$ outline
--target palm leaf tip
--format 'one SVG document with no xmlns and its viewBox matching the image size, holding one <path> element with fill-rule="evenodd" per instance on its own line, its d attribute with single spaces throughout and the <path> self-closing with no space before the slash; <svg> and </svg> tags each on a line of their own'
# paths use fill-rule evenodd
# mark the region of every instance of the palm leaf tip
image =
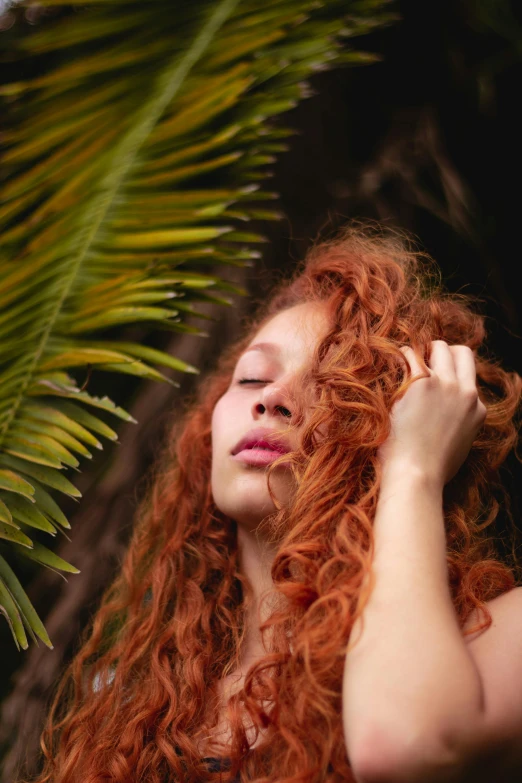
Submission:
<svg viewBox="0 0 522 783">
<path fill-rule="evenodd" d="M 42 640 L 47 647 L 53 650 L 53 646 L 42 622 L 27 596 L 14 572 L 8 564 L 6 560 L 0 554 L 0 582 L 9 593 L 22 621 L 28 630 L 33 633 Z M 4 616 L 7 611 L 7 607 L 4 607 Z"/>
<path fill-rule="evenodd" d="M 24 626 L 19 612 L 10 592 L 2 580 L 0 580 L 0 612 L 3 614 L 7 621 L 14 639 L 17 648 L 27 649 L 28 645 L 27 637 L 25 633 Z"/>
<path fill-rule="evenodd" d="M 26 557 L 57 571 L 65 571 L 74 574 L 79 574 L 80 570 L 60 557 L 56 554 L 38 542 L 34 542 L 31 550 L 20 552 L 22 554 Z"/>
<path fill-rule="evenodd" d="M 33 497 L 34 493 L 34 489 L 31 484 L 12 470 L 3 468 L 0 468 L 0 489 L 8 490 L 8 491 L 22 495 L 32 502 L 35 502 Z"/>
</svg>

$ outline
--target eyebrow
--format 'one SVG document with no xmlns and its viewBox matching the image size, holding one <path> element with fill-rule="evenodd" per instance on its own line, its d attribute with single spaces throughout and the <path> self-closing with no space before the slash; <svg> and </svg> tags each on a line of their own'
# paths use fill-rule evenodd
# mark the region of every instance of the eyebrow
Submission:
<svg viewBox="0 0 522 783">
<path fill-rule="evenodd" d="M 281 348 L 277 344 L 269 342 L 260 342 L 252 345 L 245 349 L 241 355 L 241 356 L 250 351 L 254 350 L 263 352 L 267 353 L 271 353 L 275 355 L 280 356 L 281 352 Z"/>
</svg>

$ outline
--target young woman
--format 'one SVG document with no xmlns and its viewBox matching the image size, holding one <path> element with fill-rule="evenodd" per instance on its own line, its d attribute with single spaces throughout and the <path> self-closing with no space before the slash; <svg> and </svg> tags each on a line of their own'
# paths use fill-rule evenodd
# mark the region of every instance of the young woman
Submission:
<svg viewBox="0 0 522 783">
<path fill-rule="evenodd" d="M 502 493 L 498 470 L 518 438 L 514 418 L 521 400 L 522 378 L 504 370 L 486 353 L 484 319 L 473 311 L 468 298 L 443 292 L 437 267 L 398 237 L 370 228 L 348 227 L 333 239 L 315 245 L 290 281 L 284 281 L 238 343 L 224 352 L 217 371 L 202 384 L 198 400 L 170 432 L 120 574 L 106 594 L 87 637 L 58 690 L 42 742 L 46 761 L 39 783 L 187 783 L 216 780 L 288 783 L 506 781 L 522 764 L 522 603 L 518 565 L 502 562 L 494 547 L 495 522 Z"/>
</svg>

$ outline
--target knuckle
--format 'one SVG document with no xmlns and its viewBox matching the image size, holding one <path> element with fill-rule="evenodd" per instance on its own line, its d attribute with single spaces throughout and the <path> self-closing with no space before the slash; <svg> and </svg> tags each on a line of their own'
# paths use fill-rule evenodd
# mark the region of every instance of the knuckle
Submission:
<svg viewBox="0 0 522 783">
<path fill-rule="evenodd" d="M 447 342 L 443 340 L 438 339 L 436 340 L 431 341 L 430 346 L 429 352 L 430 356 L 432 355 L 434 350 L 443 346 L 448 346 Z"/>
<path fill-rule="evenodd" d="M 445 391 L 452 394 L 458 393 L 459 389 L 459 385 L 457 381 L 450 378 L 445 378 L 440 380 L 440 382 Z"/>
<path fill-rule="evenodd" d="M 419 376 L 424 382 L 427 388 L 438 388 L 441 383 L 440 377 L 435 373 L 431 372 L 429 375 L 425 375 Z"/>
<path fill-rule="evenodd" d="M 463 352 L 467 352 L 473 354 L 473 351 L 468 345 L 462 344 L 451 345 L 451 349 L 457 351 Z"/>
<path fill-rule="evenodd" d="M 462 389 L 462 394 L 465 399 L 471 402 L 477 402 L 478 398 L 478 391 L 476 387 L 466 387 Z"/>
<path fill-rule="evenodd" d="M 469 363 L 474 362 L 475 358 L 472 349 L 465 345 L 455 345 L 450 347 L 450 351 L 453 357 L 456 366 L 462 365 L 463 367 L 467 367 Z"/>
</svg>

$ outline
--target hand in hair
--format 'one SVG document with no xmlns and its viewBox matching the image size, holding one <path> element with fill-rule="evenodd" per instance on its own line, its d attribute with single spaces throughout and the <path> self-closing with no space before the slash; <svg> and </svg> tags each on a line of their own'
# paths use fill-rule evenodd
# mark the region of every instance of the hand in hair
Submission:
<svg viewBox="0 0 522 783">
<path fill-rule="evenodd" d="M 391 434 L 379 450 L 379 457 L 385 469 L 392 463 L 402 463 L 405 467 L 418 469 L 425 475 L 442 486 L 453 478 L 469 454 L 472 445 L 486 418 L 486 407 L 480 399 L 477 391 L 475 360 L 472 350 L 464 345 L 449 346 L 444 340 L 431 341 L 431 351 L 426 374 L 412 348 L 408 347 L 401 348 L 411 369 L 412 381 L 405 381 L 408 385 L 405 393 L 393 404 L 391 414 Z"/>
</svg>

